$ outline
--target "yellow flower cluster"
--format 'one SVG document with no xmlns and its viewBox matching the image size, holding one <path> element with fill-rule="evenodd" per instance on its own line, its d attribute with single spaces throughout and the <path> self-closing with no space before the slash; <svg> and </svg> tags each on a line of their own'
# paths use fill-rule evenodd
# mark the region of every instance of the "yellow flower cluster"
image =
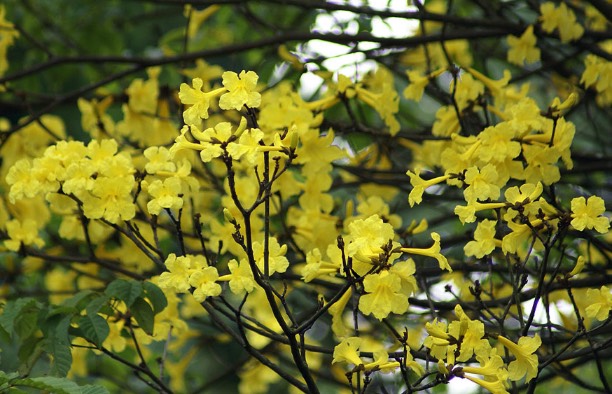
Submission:
<svg viewBox="0 0 612 394">
<path fill-rule="evenodd" d="M 132 191 L 135 186 L 134 169 L 131 159 L 128 155 L 117 152 L 117 142 L 111 139 L 99 141 L 94 140 L 86 146 L 80 141 L 61 141 L 47 148 L 41 157 L 33 160 L 25 159 L 20 160 L 10 169 L 6 179 L 10 187 L 9 198 L 11 202 L 42 195 L 49 198 L 49 194 L 57 193 L 72 197 L 82 209 L 85 216 L 90 219 L 104 219 L 112 223 L 132 219 L 135 215 L 135 206 L 133 202 Z"/>
</svg>

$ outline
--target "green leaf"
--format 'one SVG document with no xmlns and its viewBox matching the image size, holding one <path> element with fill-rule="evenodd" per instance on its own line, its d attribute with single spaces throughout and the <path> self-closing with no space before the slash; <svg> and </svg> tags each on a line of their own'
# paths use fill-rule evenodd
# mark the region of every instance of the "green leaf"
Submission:
<svg viewBox="0 0 612 394">
<path fill-rule="evenodd" d="M 145 281 L 143 284 L 143 286 L 147 296 L 147 299 L 152 303 L 154 313 L 157 314 L 163 310 L 168 304 L 167 300 L 162 290 L 158 286 L 151 282 Z"/>
<path fill-rule="evenodd" d="M 85 385 L 87 386 L 82 386 L 82 390 L 81 393 L 84 394 L 109 394 L 109 392 L 105 387 L 101 386 L 89 385 Z"/>
<path fill-rule="evenodd" d="M 101 315 L 87 313 L 87 315 L 83 316 L 78 320 L 78 324 L 82 331 L 86 339 L 94 343 L 97 347 L 101 347 L 103 342 L 108 336 L 110 331 L 109 326 L 105 319 L 100 316 Z"/>
<path fill-rule="evenodd" d="M 35 331 L 38 327 L 37 322 L 38 321 L 39 309 L 30 304 L 30 307 L 22 308 L 21 312 L 16 318 L 14 324 L 14 329 L 16 334 L 21 338 L 27 338 L 31 336 Z"/>
<path fill-rule="evenodd" d="M 0 370 L 0 385 L 2 385 L 18 377 L 19 376 L 17 372 L 12 372 L 7 374 L 6 372 Z"/>
<path fill-rule="evenodd" d="M 85 308 L 87 312 L 87 314 L 91 314 L 92 315 L 96 314 L 108 303 L 110 299 L 109 296 L 105 295 L 100 295 L 99 297 L 93 298 Z"/>
<path fill-rule="evenodd" d="M 149 335 L 153 335 L 154 321 L 154 315 L 153 310 L 149 304 L 142 298 L 137 298 L 133 304 L 130 310 L 133 316 L 141 328 Z"/>
<path fill-rule="evenodd" d="M 143 294 L 142 283 L 132 280 L 117 279 L 109 284 L 105 291 L 105 294 L 118 299 L 124 301 L 128 307 L 131 307 L 135 300 Z"/>
<path fill-rule="evenodd" d="M 61 378 L 50 376 L 43 377 L 29 378 L 16 379 L 11 382 L 12 385 L 29 387 L 47 391 L 54 394 L 81 394 L 81 388 L 75 383 L 66 378 Z"/>
<path fill-rule="evenodd" d="M 67 316 L 61 317 L 56 315 L 46 320 L 44 324 L 46 331 L 45 349 L 52 357 L 52 364 L 51 373 L 64 378 L 70 369 L 72 362 L 72 358 L 68 333 L 72 316 Z"/>
<path fill-rule="evenodd" d="M 72 307 L 64 306 L 61 306 L 57 307 L 52 307 L 52 309 L 46 313 L 46 318 L 49 318 L 56 315 L 73 315 L 79 312 L 76 308 Z"/>
<path fill-rule="evenodd" d="M 14 329 L 14 325 L 22 311 L 32 309 L 40 310 L 40 305 L 35 299 L 31 298 L 21 298 L 16 300 L 8 302 L 5 306 L 3 311 L 0 315 L 0 325 L 9 334 L 13 333 Z"/>
<path fill-rule="evenodd" d="M 71 367 L 72 361 L 72 356 L 69 343 L 67 342 L 55 340 L 49 338 L 47 342 L 45 347 L 48 353 L 53 356 L 53 361 L 51 371 L 52 374 L 62 377 L 66 376 Z"/>
<path fill-rule="evenodd" d="M 88 302 L 91 297 L 97 294 L 91 290 L 82 290 L 71 297 L 63 301 L 61 305 L 63 306 L 70 307 L 74 308 L 78 310 L 82 310 Z"/>
<path fill-rule="evenodd" d="M 40 357 L 43 353 L 43 339 L 33 336 L 26 339 L 21 345 L 18 351 L 18 357 L 21 364 L 19 367 L 19 372 L 25 375 L 29 373 L 31 369 L 34 364 Z"/>
</svg>

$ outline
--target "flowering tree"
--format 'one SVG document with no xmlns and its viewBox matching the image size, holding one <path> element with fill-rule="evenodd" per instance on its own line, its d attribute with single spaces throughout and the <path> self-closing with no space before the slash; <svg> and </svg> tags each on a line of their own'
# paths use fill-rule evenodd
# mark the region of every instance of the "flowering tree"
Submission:
<svg viewBox="0 0 612 394">
<path fill-rule="evenodd" d="M 0 10 L 1 249 L 0 390 L 37 389 L 53 393 L 182 392 L 428 392 L 433 388 L 500 393 L 545 390 L 611 392 L 612 240 L 604 200 L 610 196 L 610 150 L 608 143 L 612 89 L 610 3 L 605 1 L 414 1 L 411 5 L 361 2 L 157 0 L 89 2 L 74 8 L 69 1 L 9 0 Z"/>
</svg>

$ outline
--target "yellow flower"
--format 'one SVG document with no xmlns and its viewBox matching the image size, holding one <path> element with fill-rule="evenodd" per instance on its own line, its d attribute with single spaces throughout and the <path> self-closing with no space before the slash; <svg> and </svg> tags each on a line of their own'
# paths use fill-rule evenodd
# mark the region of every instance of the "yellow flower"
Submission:
<svg viewBox="0 0 612 394">
<path fill-rule="evenodd" d="M 409 258 L 409 259 L 395 263 L 390 269 L 389 272 L 399 277 L 401 281 L 401 293 L 407 297 L 417 292 L 418 288 L 414 274 L 416 271 L 415 264 L 413 259 Z"/>
<path fill-rule="evenodd" d="M 350 337 L 345 339 L 339 344 L 334 348 L 333 357 L 332 363 L 336 363 L 343 362 L 357 366 L 362 365 L 363 363 L 359 356 L 358 350 L 362 343 L 362 339 L 358 337 Z"/>
<path fill-rule="evenodd" d="M 171 177 L 166 179 L 162 182 L 161 180 L 156 180 L 149 185 L 147 190 L 150 196 L 155 197 L 147 203 L 147 208 L 150 214 L 157 215 L 165 208 L 170 209 L 174 209 L 176 210 L 182 208 L 183 204 L 183 199 L 179 196 L 182 192 L 181 180 L 177 177 Z"/>
<path fill-rule="evenodd" d="M 528 183 L 536 183 L 540 181 L 546 185 L 550 185 L 560 180 L 560 173 L 559 168 L 555 165 L 561 155 L 560 150 L 555 146 L 527 145 L 523 145 L 523 155 L 528 165 L 525 169 L 524 173 L 525 181 Z"/>
<path fill-rule="evenodd" d="M 347 238 L 349 241 L 347 248 L 348 256 L 354 258 L 353 267 L 359 275 L 365 275 L 371 267 L 372 261 L 377 259 L 383 251 L 382 247 L 388 244 L 395 236 L 393 228 L 389 223 L 386 223 L 376 214 L 364 219 L 355 220 L 349 224 L 349 233 Z M 363 265 L 354 264 L 358 262 L 367 263 Z"/>
<path fill-rule="evenodd" d="M 245 292 L 250 293 L 254 288 L 256 283 L 255 283 L 252 272 L 247 260 L 243 259 L 238 263 L 234 258 L 228 262 L 228 268 L 230 269 L 229 282 L 230 290 L 235 294 L 241 294 Z M 218 279 L 222 281 L 222 277 Z"/>
<path fill-rule="evenodd" d="M 451 338 L 447 331 L 447 324 L 443 322 L 439 322 L 436 317 L 433 322 L 427 322 L 425 326 L 426 330 L 429 335 L 424 339 L 424 346 L 430 349 L 431 355 L 441 360 L 445 359 L 447 354 L 447 349 L 450 343 L 449 341 Z"/>
<path fill-rule="evenodd" d="M 585 57 L 585 68 L 580 81 L 586 87 L 593 87 L 597 93 L 596 99 L 598 104 L 603 107 L 610 104 L 612 101 L 612 62 L 606 60 L 595 55 L 590 54 Z"/>
<path fill-rule="evenodd" d="M 220 88 L 208 93 L 202 92 L 203 80 L 200 78 L 194 78 L 192 81 L 193 88 L 185 83 L 181 84 L 178 96 L 182 104 L 191 105 L 183 113 L 183 117 L 186 124 L 190 125 L 191 124 L 199 125 L 201 119 L 207 119 L 209 115 L 208 111 L 210 104 L 210 99 L 219 95 L 225 91 L 225 88 Z"/>
<path fill-rule="evenodd" d="M 219 101 L 219 107 L 225 110 L 234 109 L 239 110 L 246 105 L 247 107 L 254 108 L 259 107 L 261 100 L 261 95 L 255 91 L 258 79 L 258 75 L 252 71 L 245 72 L 244 69 L 239 75 L 234 72 L 228 71 L 224 72 L 222 76 L 224 85 L 228 92 L 222 95 Z"/>
<path fill-rule="evenodd" d="M 530 226 L 526 224 L 521 224 L 510 221 L 508 222 L 508 226 L 512 231 L 503 237 L 502 242 L 502 249 L 504 253 L 518 253 L 523 245 L 528 244 L 535 236 Z M 535 227 L 543 222 L 539 219 L 531 223 L 532 227 Z M 537 237 L 535 246 L 538 250 L 542 245 L 541 241 Z"/>
<path fill-rule="evenodd" d="M 171 160 L 171 156 L 169 150 L 164 147 L 153 146 L 148 148 L 144 152 L 144 156 L 148 159 L 145 169 L 148 174 L 155 174 L 160 171 L 172 172 L 176 171 L 176 164 Z"/>
<path fill-rule="evenodd" d="M 538 358 L 536 354 L 532 354 L 541 346 L 541 339 L 537 333 L 534 337 L 521 337 L 517 344 L 502 336 L 498 336 L 498 341 L 502 343 L 515 357 L 516 359 L 509 364 L 508 367 L 509 379 L 515 381 L 519 380 L 525 376 L 526 382 L 528 382 L 538 374 Z"/>
<path fill-rule="evenodd" d="M 234 143 L 228 144 L 227 149 L 228 152 L 232 158 L 237 160 L 243 157 L 247 163 L 252 166 L 255 166 L 260 150 L 261 145 L 259 144 L 265 135 L 260 129 L 252 128 L 247 131 L 242 133 L 238 141 Z"/>
<path fill-rule="evenodd" d="M 455 109 L 451 106 L 442 106 L 436 113 L 436 119 L 432 127 L 432 134 L 437 137 L 448 137 L 456 133 L 460 130 L 460 125 Z"/>
<path fill-rule="evenodd" d="M 594 229 L 600 233 L 606 233 L 610 226 L 610 222 L 608 218 L 600 215 L 604 215 L 605 209 L 604 200 L 600 197 L 591 195 L 587 201 L 584 197 L 573 198 L 571 202 L 572 218 L 571 225 L 577 230 L 581 231 L 587 229 Z"/>
<path fill-rule="evenodd" d="M 203 162 L 208 162 L 215 158 L 220 156 L 224 153 L 221 144 L 228 141 L 232 135 L 232 127 L 230 122 L 221 122 L 212 128 L 208 128 L 201 133 L 198 128 L 192 125 L 191 128 L 191 132 L 198 140 L 202 141 L 202 146 L 200 149 L 200 157 Z"/>
<path fill-rule="evenodd" d="M 475 222 L 476 218 L 475 213 L 483 210 L 492 209 L 497 209 L 505 207 L 507 203 L 480 203 L 476 201 L 473 201 L 464 206 L 457 205 L 454 210 L 454 213 L 459 217 L 462 224 Z"/>
<path fill-rule="evenodd" d="M 584 266 L 586 262 L 586 258 L 583 256 L 578 256 L 576 263 L 576 264 L 572 270 L 567 274 L 567 277 L 571 277 L 579 274 L 584 268 Z"/>
<path fill-rule="evenodd" d="M 540 18 L 542 29 L 549 33 L 558 28 L 561 41 L 564 43 L 579 39 L 584 34 L 584 28 L 576 21 L 576 17 L 573 11 L 567 7 L 565 3 L 562 3 L 557 9 L 552 2 L 546 2 L 540 6 Z"/>
<path fill-rule="evenodd" d="M 193 295 L 198 302 L 203 302 L 208 297 L 221 295 L 222 288 L 216 281 L 219 277 L 217 269 L 215 267 L 207 266 L 193 272 L 189 278 L 189 284 L 195 288 Z"/>
<path fill-rule="evenodd" d="M 284 256 L 287 250 L 287 245 L 280 245 L 275 237 L 270 237 L 268 245 L 268 268 L 269 270 L 268 274 L 271 275 L 277 272 L 282 273 L 286 271 L 289 265 L 289 260 Z M 264 245 L 259 242 L 253 242 L 253 253 L 257 266 L 263 274 L 265 265 L 264 256 Z"/>
<path fill-rule="evenodd" d="M 410 177 L 410 181 L 413 188 L 409 195 L 409 203 L 411 207 L 415 204 L 420 204 L 422 200 L 422 195 L 426 189 L 434 185 L 444 182 L 450 178 L 450 175 L 446 175 L 433 178 L 429 180 L 423 180 L 417 172 L 407 171 L 407 175 Z"/>
<path fill-rule="evenodd" d="M 465 183 L 469 185 L 464 191 L 465 200 L 469 203 L 478 200 L 497 199 L 500 194 L 500 189 L 497 185 L 498 175 L 494 165 L 490 164 L 487 164 L 480 170 L 475 166 L 468 168 L 465 174 Z"/>
<path fill-rule="evenodd" d="M 447 258 L 440 253 L 441 248 L 440 243 L 440 236 L 437 232 L 432 232 L 431 236 L 434 241 L 434 243 L 431 247 L 426 249 L 414 248 L 400 248 L 400 251 L 406 253 L 426 256 L 434 258 L 438 261 L 440 269 L 445 269 L 452 273 L 452 269 L 448 263 Z"/>
<path fill-rule="evenodd" d="M 483 338 L 485 334 L 484 329 L 484 324 L 480 321 L 472 320 L 466 315 L 461 306 L 458 303 L 454 309 L 456 315 L 459 319 L 450 323 L 448 327 L 448 334 L 460 342 L 460 352 L 457 361 L 467 361 L 475 354 L 484 354 L 489 352 L 490 348 L 489 342 Z"/>
<path fill-rule="evenodd" d="M 121 221 L 132 219 L 136 215 L 135 205 L 131 193 L 135 181 L 133 176 L 125 176 L 127 177 L 113 178 L 107 177 L 97 178 L 92 188 L 90 195 L 86 195 L 82 198 L 84 215 L 90 219 L 98 219 L 103 218 L 115 224 Z"/>
<path fill-rule="evenodd" d="M 495 239 L 495 227 L 498 221 L 496 221 L 486 219 L 479 223 L 474 233 L 474 240 L 467 243 L 464 248 L 466 256 L 474 256 L 478 258 L 481 258 L 492 252 L 500 241 Z"/>
<path fill-rule="evenodd" d="M 34 245 L 41 248 L 44 244 L 44 241 L 38 234 L 39 229 L 35 220 L 31 219 L 27 219 L 22 222 L 15 219 L 6 223 L 7 232 L 10 239 L 4 241 L 4 245 L 11 251 L 18 251 L 22 245 Z"/>
<path fill-rule="evenodd" d="M 308 252 L 306 258 L 306 264 L 301 271 L 302 275 L 302 279 L 307 283 L 320 276 L 331 275 L 336 274 L 341 269 L 340 263 L 335 263 L 324 261 L 319 248 L 315 248 Z"/>
<path fill-rule="evenodd" d="M 426 75 L 422 75 L 421 71 L 417 70 L 407 71 L 407 75 L 409 80 L 409 84 L 408 85 L 403 92 L 404 97 L 416 101 L 420 101 L 424 92 L 425 87 L 429 84 L 430 81 L 438 76 L 447 70 L 443 68 Z"/>
<path fill-rule="evenodd" d="M 212 5 L 205 8 L 201 10 L 197 10 L 191 7 L 191 5 L 187 5 L 185 8 L 185 14 L 189 16 L 189 22 L 187 34 L 189 38 L 195 37 L 201 25 L 215 13 L 220 7 L 219 5 Z"/>
<path fill-rule="evenodd" d="M 387 317 L 392 312 L 396 314 L 402 314 L 408 310 L 408 297 L 401 293 L 401 281 L 400 277 L 388 271 L 383 271 L 377 274 L 371 274 L 365 277 L 363 282 L 364 288 L 367 294 L 361 296 L 359 300 L 359 310 L 366 315 L 372 314 L 375 317 L 380 320 Z"/>
<path fill-rule="evenodd" d="M 163 290 L 172 290 L 178 293 L 184 293 L 188 292 L 190 288 L 189 281 L 189 277 L 200 265 L 200 263 L 190 255 L 177 257 L 173 252 L 166 258 L 165 265 L 169 272 L 163 272 L 160 276 L 158 282 L 159 287 Z"/>
<path fill-rule="evenodd" d="M 461 367 L 463 373 L 470 373 L 482 375 L 489 379 L 499 380 L 503 382 L 507 380 L 508 374 L 503 360 L 497 353 L 497 348 L 492 348 L 484 355 L 476 355 L 476 359 L 481 363 L 479 367 L 469 366 Z"/>
<path fill-rule="evenodd" d="M 508 122 L 502 122 L 486 128 L 477 136 L 481 143 L 477 148 L 477 158 L 482 162 L 489 162 L 493 161 L 497 163 L 503 162 L 508 159 L 515 159 L 521 152 L 521 146 L 519 142 L 514 140 L 516 136 L 516 131 L 510 126 Z"/>
<path fill-rule="evenodd" d="M 505 387 L 502 381 L 498 380 L 489 381 L 474 377 L 469 375 L 465 375 L 465 378 L 479 385 L 493 394 L 507 394 L 508 392 Z"/>
<path fill-rule="evenodd" d="M 607 319 L 612 308 L 612 290 L 605 286 L 602 286 L 599 290 L 595 289 L 587 289 L 587 298 L 589 306 L 586 309 L 586 315 L 589 317 L 597 318 L 595 319 L 602 321 Z"/>
<path fill-rule="evenodd" d="M 536 43 L 537 39 L 533 33 L 533 25 L 530 25 L 519 38 L 514 36 L 508 36 L 507 40 L 510 48 L 507 55 L 507 59 L 511 63 L 521 66 L 525 63 L 533 63 L 540 60 L 540 49 L 536 47 Z"/>
<path fill-rule="evenodd" d="M 157 108 L 159 89 L 157 77 L 159 73 L 159 67 L 150 69 L 150 78 L 146 81 L 139 78 L 133 80 L 125 91 L 129 98 L 129 109 L 135 112 L 155 115 Z"/>
</svg>

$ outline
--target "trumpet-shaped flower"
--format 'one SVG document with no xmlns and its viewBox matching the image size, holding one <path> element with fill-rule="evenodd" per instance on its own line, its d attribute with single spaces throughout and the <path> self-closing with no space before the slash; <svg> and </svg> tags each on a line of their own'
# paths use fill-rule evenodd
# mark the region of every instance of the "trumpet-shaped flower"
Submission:
<svg viewBox="0 0 612 394">
<path fill-rule="evenodd" d="M 225 110 L 234 109 L 239 110 L 246 105 L 247 107 L 254 108 L 259 107 L 261 100 L 261 94 L 255 91 L 257 85 L 258 75 L 252 71 L 245 72 L 243 69 L 239 75 L 234 72 L 227 71 L 222 74 L 223 84 L 228 92 L 222 95 L 219 101 L 219 107 Z"/>
<path fill-rule="evenodd" d="M 208 93 L 202 92 L 203 80 L 200 78 L 194 78 L 192 81 L 193 88 L 185 83 L 181 84 L 178 96 L 182 104 L 191 106 L 183 112 L 183 117 L 186 124 L 190 125 L 192 124 L 199 125 L 201 120 L 209 118 L 208 110 L 210 106 L 210 100 L 226 91 L 226 88 L 220 88 Z"/>
<path fill-rule="evenodd" d="M 219 277 L 218 270 L 214 267 L 208 266 L 197 270 L 190 275 L 189 280 L 189 284 L 195 288 L 193 295 L 198 302 L 203 302 L 207 297 L 218 296 L 222 290 L 221 286 L 216 282 Z"/>
<path fill-rule="evenodd" d="M 197 261 L 194 257 L 189 255 L 185 256 L 176 256 L 173 252 L 166 258 L 165 265 L 168 270 L 160 275 L 158 283 L 161 289 L 168 290 L 172 290 L 178 293 L 184 293 L 188 292 L 190 288 L 189 281 L 189 277 L 196 269 L 201 268 Z"/>
<path fill-rule="evenodd" d="M 103 218 L 112 223 L 117 223 L 121 220 L 130 220 L 136 215 L 135 206 L 132 200 L 131 191 L 135 183 L 133 176 L 118 178 L 111 178 L 105 177 L 96 179 L 91 191 L 91 195 L 87 195 L 83 197 L 83 210 L 86 217 L 90 219 L 98 219 Z"/>
<path fill-rule="evenodd" d="M 573 11 L 567 7 L 565 3 L 561 3 L 559 7 L 555 7 L 553 2 L 546 2 L 540 6 L 540 19 L 542 23 L 542 29 L 550 34 L 554 29 L 558 29 L 561 42 L 566 43 L 581 38 L 584 32 L 584 28 L 576 21 L 576 17 Z"/>
<path fill-rule="evenodd" d="M 276 238 L 269 238 L 268 251 L 268 274 L 271 275 L 277 272 L 282 273 L 286 271 L 289 265 L 289 260 L 284 256 L 287 250 L 287 245 L 280 245 Z M 264 245 L 259 242 L 253 242 L 253 254 L 260 272 L 264 272 L 265 265 L 264 254 Z"/>
<path fill-rule="evenodd" d="M 198 129 L 192 126 L 191 128 L 192 132 L 196 138 L 203 142 L 200 152 L 200 157 L 203 162 L 208 162 L 217 157 L 221 156 L 224 153 L 221 144 L 228 141 L 232 135 L 232 127 L 230 122 L 221 122 L 212 128 L 208 128 L 202 132 L 202 137 L 196 135 L 199 131 Z"/>
<path fill-rule="evenodd" d="M 602 321 L 607 319 L 612 308 L 612 290 L 605 286 L 603 286 L 599 289 L 587 289 L 587 298 L 589 305 L 586 309 L 586 315 L 589 317 L 597 318 L 595 319 Z"/>
<path fill-rule="evenodd" d="M 521 337 L 517 344 L 502 336 L 498 336 L 498 341 L 502 343 L 515 357 L 516 359 L 509 364 L 508 367 L 509 379 L 515 381 L 525 377 L 527 383 L 538 374 L 538 358 L 536 354 L 532 354 L 541 346 L 541 338 L 537 334 L 533 337 Z"/>
<path fill-rule="evenodd" d="M 345 339 L 339 344 L 335 346 L 333 354 L 333 358 L 332 363 L 337 363 L 342 362 L 358 366 L 363 364 L 362 360 L 360 359 L 358 350 L 361 345 L 363 340 L 358 337 L 350 337 Z"/>
<path fill-rule="evenodd" d="M 166 179 L 162 182 L 161 180 L 156 180 L 148 186 L 148 193 L 154 198 L 146 204 L 149 212 L 154 215 L 159 215 L 162 209 L 179 209 L 183 207 L 183 199 L 179 196 L 182 192 L 181 180 L 177 177 L 171 177 Z"/>
<path fill-rule="evenodd" d="M 498 221 L 496 221 L 486 219 L 479 223 L 474 233 L 474 240 L 467 243 L 464 248 L 466 256 L 474 256 L 478 258 L 481 258 L 493 251 L 499 241 L 495 239 L 495 227 Z"/>
<path fill-rule="evenodd" d="M 504 194 L 504 196 L 507 202 L 514 204 L 520 203 L 521 204 L 526 204 L 530 202 L 534 202 L 541 194 L 543 190 L 543 185 L 539 182 L 537 184 L 525 183 L 519 187 L 515 186 L 508 188 Z"/>
<path fill-rule="evenodd" d="M 416 292 L 418 288 L 414 274 L 416 271 L 414 260 L 409 258 L 409 259 L 395 263 L 390 269 L 389 272 L 397 276 L 401 279 L 401 293 L 407 297 L 411 295 Z"/>
<path fill-rule="evenodd" d="M 154 146 L 148 148 L 144 151 L 144 155 L 148 161 L 144 168 L 148 174 L 155 174 L 161 171 L 172 172 L 176 171 L 176 165 L 171 159 L 170 151 L 164 147 L 160 147 Z"/>
<path fill-rule="evenodd" d="M 24 198 L 24 197 L 31 198 L 41 192 L 41 186 L 43 183 L 42 175 L 32 170 L 32 162 L 27 159 L 21 159 L 14 164 L 10 169 L 6 177 L 6 181 L 10 186 L 10 190 L 8 194 L 9 200 L 12 204 L 13 203 Z"/>
<path fill-rule="evenodd" d="M 426 330 L 429 335 L 425 339 L 423 343 L 425 347 L 429 348 L 432 355 L 440 360 L 446 359 L 447 352 L 450 342 L 451 337 L 447 332 L 447 324 L 443 322 L 439 322 L 436 317 L 433 322 L 427 322 L 425 326 Z"/>
<path fill-rule="evenodd" d="M 497 209 L 505 207 L 507 203 L 480 203 L 476 201 L 471 202 L 465 206 L 461 206 L 459 205 L 455 207 L 454 212 L 460 219 L 462 224 L 475 222 L 476 218 L 475 213 L 481 211 L 491 209 Z"/>
<path fill-rule="evenodd" d="M 507 37 L 508 44 L 510 48 L 507 54 L 507 60 L 511 63 L 521 66 L 525 63 L 533 63 L 540 60 L 540 50 L 536 45 L 537 40 L 533 32 L 533 25 L 529 25 L 520 37 L 513 36 L 511 35 Z"/>
<path fill-rule="evenodd" d="M 465 174 L 465 183 L 469 185 L 464 191 L 465 200 L 469 203 L 477 200 L 481 201 L 489 199 L 497 199 L 500 194 L 500 188 L 496 183 L 498 179 L 497 172 L 494 165 L 488 164 L 479 170 L 476 166 L 469 167 Z"/>
<path fill-rule="evenodd" d="M 612 85 L 610 76 L 612 73 L 612 63 L 591 53 L 584 58 L 585 68 L 580 81 L 586 87 L 593 87 L 597 93 L 596 102 L 603 107 L 612 103 Z"/>
<path fill-rule="evenodd" d="M 27 219 L 22 222 L 18 220 L 12 220 L 6 223 L 6 227 L 9 239 L 4 241 L 4 245 L 11 251 L 18 251 L 21 245 L 33 245 L 41 248 L 44 244 L 44 240 L 38 235 L 39 228 L 35 220 L 31 219 Z"/>
<path fill-rule="evenodd" d="M 423 180 L 417 172 L 407 171 L 407 175 L 410 177 L 410 181 L 413 188 L 409 195 L 409 203 L 411 207 L 415 204 L 420 204 L 422 200 L 422 196 L 425 190 L 430 187 L 437 184 L 444 182 L 450 178 L 450 175 L 446 175 L 438 177 L 428 180 Z"/>
<path fill-rule="evenodd" d="M 502 249 L 504 253 L 518 253 L 523 246 L 532 240 L 535 236 L 530 226 L 526 224 L 522 224 L 513 222 L 508 222 L 508 226 L 512 231 L 503 237 L 502 242 Z M 541 244 L 540 240 L 536 241 Z M 535 220 L 531 225 L 535 224 Z M 542 222 L 538 220 L 540 224 Z"/>
<path fill-rule="evenodd" d="M 432 232 L 431 236 L 434 242 L 434 243 L 431 247 L 426 249 L 414 248 L 402 248 L 399 250 L 405 253 L 420 255 L 434 258 L 438 261 L 440 269 L 445 269 L 450 272 L 452 269 L 449 264 L 445 256 L 440 253 L 441 249 L 440 240 L 440 236 L 437 232 Z"/>
<path fill-rule="evenodd" d="M 610 226 L 610 221 L 607 217 L 602 216 L 605 211 L 605 207 L 604 200 L 600 197 L 591 195 L 587 201 L 584 197 L 573 198 L 571 202 L 572 218 L 571 225 L 577 230 L 581 231 L 587 229 L 594 229 L 600 233 L 606 233 Z"/>
<path fill-rule="evenodd" d="M 508 373 L 505 367 L 505 364 L 503 360 L 497 353 L 497 348 L 491 348 L 488 354 L 476 355 L 476 359 L 480 362 L 480 366 L 477 367 L 473 366 L 468 366 L 462 367 L 462 372 L 482 375 L 489 380 L 499 380 L 504 383 L 508 377 Z"/>
<path fill-rule="evenodd" d="M 373 215 L 364 220 L 361 219 L 351 222 L 348 227 L 349 233 L 347 238 L 349 241 L 347 248 L 348 255 L 354 259 L 366 264 L 361 266 L 354 264 L 353 267 L 359 275 L 365 275 L 371 267 L 370 264 L 380 256 L 383 251 L 383 246 L 387 245 L 395 236 L 393 228 L 389 223 L 385 223 L 378 215 Z"/>
<path fill-rule="evenodd" d="M 459 319 L 450 323 L 448 327 L 448 334 L 460 342 L 460 352 L 457 361 L 467 361 L 475 354 L 485 354 L 489 352 L 490 348 L 489 342 L 483 338 L 485 334 L 484 329 L 484 324 L 477 320 L 472 320 L 466 315 L 461 306 L 458 303 L 454 309 L 456 315 Z"/>
<path fill-rule="evenodd" d="M 327 275 L 331 275 L 335 274 L 339 271 L 341 267 L 339 263 L 335 263 L 324 261 L 320 251 L 318 248 L 314 248 L 314 249 L 308 252 L 306 258 L 306 264 L 302 270 L 302 278 L 305 282 L 309 282 L 318 277 Z"/>
<path fill-rule="evenodd" d="M 264 134 L 260 129 L 254 128 L 242 133 L 238 141 L 234 143 L 228 144 L 227 150 L 231 157 L 236 160 L 244 158 L 247 163 L 252 166 L 256 164 L 258 156 L 260 153 L 260 143 L 264 136 Z"/>
<path fill-rule="evenodd" d="M 499 380 L 485 380 L 469 375 L 465 375 L 464 377 L 469 380 L 479 385 L 493 394 L 509 394 L 505 387 L 503 382 Z"/>
<path fill-rule="evenodd" d="M 560 180 L 560 173 L 559 168 L 555 165 L 561 155 L 560 150 L 555 146 L 523 145 L 523 154 L 528 164 L 524 171 L 525 181 L 528 183 L 536 183 L 541 181 L 546 185 L 550 185 Z"/>
<path fill-rule="evenodd" d="M 516 131 L 506 122 L 501 122 L 494 126 L 487 127 L 479 134 L 478 139 L 482 142 L 478 148 L 477 153 L 478 159 L 482 162 L 491 162 L 500 163 L 510 159 L 516 158 L 521 152 L 521 146 L 519 142 L 513 140 L 516 136 Z"/>
<path fill-rule="evenodd" d="M 245 292 L 249 293 L 254 290 L 256 282 L 254 281 L 253 274 L 247 260 L 243 259 L 238 263 L 234 258 L 228 262 L 228 267 L 230 270 L 231 274 L 227 275 L 229 278 L 229 282 L 230 290 L 235 294 L 242 294 Z M 222 280 L 222 276 L 219 280 Z"/>
<path fill-rule="evenodd" d="M 359 310 L 366 315 L 371 314 L 375 317 L 380 320 L 387 317 L 391 313 L 401 314 L 407 311 L 408 307 L 408 297 L 401 293 L 402 286 L 400 277 L 388 271 L 383 271 L 379 273 L 367 275 L 363 281 L 364 289 L 367 294 L 361 296 L 359 302 Z"/>
</svg>

